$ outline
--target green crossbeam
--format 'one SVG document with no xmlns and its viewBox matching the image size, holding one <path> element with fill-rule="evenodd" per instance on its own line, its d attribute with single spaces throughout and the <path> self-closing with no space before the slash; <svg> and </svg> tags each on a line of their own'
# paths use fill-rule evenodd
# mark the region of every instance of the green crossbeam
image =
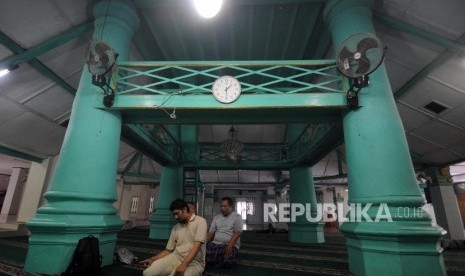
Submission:
<svg viewBox="0 0 465 276">
<path fill-rule="evenodd" d="M 162 165 L 173 164 L 179 165 L 181 162 L 181 147 L 163 126 L 159 125 L 123 125 L 122 132 L 125 136 L 130 138 L 131 142 L 138 148 L 145 149 L 144 155 L 145 154 Z M 128 175 L 126 171 L 125 175 Z"/>
<path fill-rule="evenodd" d="M 113 78 L 117 84 L 115 101 L 112 107 L 96 106 L 100 108 L 116 110 L 122 112 L 124 124 L 123 133 L 127 132 L 139 137 L 140 147 L 149 146 L 155 149 L 150 155 L 165 164 L 182 162 L 179 156 L 179 145 L 171 141 L 163 141 L 152 131 L 148 131 L 144 126 L 150 127 L 151 124 L 170 123 L 195 124 L 203 123 L 240 122 L 246 120 L 250 123 L 291 121 L 320 122 L 309 126 L 308 133 L 292 144 L 272 145 L 245 145 L 241 155 L 242 160 L 235 166 L 269 168 L 288 168 L 296 165 L 311 164 L 318 161 L 326 152 L 325 148 L 331 149 L 342 141 L 340 118 L 341 111 L 346 110 L 346 95 L 348 80 L 338 74 L 334 60 L 285 60 L 283 61 L 206 61 L 182 62 L 122 62 L 117 65 L 117 73 Z M 215 80 L 222 75 L 232 75 L 240 81 L 243 95 L 233 103 L 226 105 L 215 100 L 211 94 L 211 88 Z M 199 161 L 194 164 L 186 164 L 196 168 L 231 167 L 231 163 L 222 152 L 219 145 L 204 145 L 199 148 Z"/>
<path fill-rule="evenodd" d="M 117 95 L 130 94 L 153 94 L 164 95 L 176 93 L 186 95 L 210 94 L 213 82 L 222 75 L 233 75 L 240 81 L 243 94 L 265 94 L 318 93 L 342 93 L 346 91 L 343 77 L 336 72 L 335 60 L 287 60 L 285 61 L 219 61 L 197 62 L 122 62 L 118 64 L 118 74 L 116 78 L 118 86 Z"/>
<path fill-rule="evenodd" d="M 338 122 L 333 123 L 309 124 L 303 133 L 294 143 L 290 144 L 285 143 L 268 145 L 258 144 L 245 144 L 240 155 L 241 159 L 237 164 L 232 164 L 226 155 L 221 149 L 221 144 L 200 144 L 199 155 L 199 163 L 187 165 L 198 168 L 211 168 L 219 169 L 231 167 L 238 169 L 286 169 L 300 165 L 306 165 L 310 166 L 315 164 L 328 153 L 341 143 L 343 139 L 342 124 Z"/>
</svg>

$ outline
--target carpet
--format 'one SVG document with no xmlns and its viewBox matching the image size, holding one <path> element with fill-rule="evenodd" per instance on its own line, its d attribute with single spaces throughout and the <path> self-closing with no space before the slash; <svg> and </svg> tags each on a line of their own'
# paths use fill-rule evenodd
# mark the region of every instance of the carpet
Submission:
<svg viewBox="0 0 465 276">
<path fill-rule="evenodd" d="M 208 276 L 225 275 L 243 276 L 247 275 L 262 276 L 295 275 L 316 275 L 329 276 L 350 275 L 348 270 L 347 253 L 344 236 L 337 234 L 325 234 L 326 243 L 322 244 L 306 245 L 296 244 L 288 242 L 288 237 L 286 233 L 260 233 L 245 231 L 242 236 L 242 244 L 238 261 L 238 267 L 231 269 L 208 267 L 203 274 Z M 22 270 L 27 251 L 27 237 L 11 237 L 7 238 L 0 238 L 0 275 L 22 275 L 27 276 L 38 275 L 24 272 Z M 147 258 L 164 249 L 166 241 L 152 240 L 148 239 L 148 229 L 132 229 L 118 232 L 117 248 L 125 247 L 131 251 L 141 260 Z M 465 251 L 451 251 L 444 252 L 444 257 L 448 275 L 452 276 L 465 275 Z M 141 275 L 142 267 L 136 264 L 134 265 L 111 265 L 102 268 L 99 275 L 124 276 Z"/>
</svg>

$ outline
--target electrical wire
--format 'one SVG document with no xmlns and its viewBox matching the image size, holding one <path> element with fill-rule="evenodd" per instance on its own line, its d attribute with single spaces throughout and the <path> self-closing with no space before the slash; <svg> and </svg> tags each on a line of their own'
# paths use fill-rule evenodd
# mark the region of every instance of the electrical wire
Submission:
<svg viewBox="0 0 465 276">
<path fill-rule="evenodd" d="M 173 97 L 178 95 L 182 95 L 186 92 L 182 91 L 177 91 L 179 92 L 170 93 L 167 99 L 166 98 L 165 100 L 166 94 L 164 95 L 162 103 L 159 105 L 154 105 L 155 108 L 158 108 L 165 112 L 170 118 L 175 119 L 176 117 L 175 113 L 176 109 L 174 108 L 172 112 L 170 113 L 165 109 L 161 107 L 165 104 Z"/>
<path fill-rule="evenodd" d="M 111 0 L 109 0 L 107 5 L 106 12 L 103 25 L 102 28 L 100 38 L 100 40 L 102 40 L 104 28 L 105 28 L 106 21 L 108 16 L 109 6 L 111 2 Z"/>
</svg>

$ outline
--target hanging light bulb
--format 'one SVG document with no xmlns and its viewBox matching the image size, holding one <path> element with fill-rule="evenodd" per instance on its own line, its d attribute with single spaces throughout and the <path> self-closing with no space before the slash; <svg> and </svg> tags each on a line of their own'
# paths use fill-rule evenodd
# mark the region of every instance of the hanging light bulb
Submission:
<svg viewBox="0 0 465 276">
<path fill-rule="evenodd" d="M 241 158 L 242 144 L 237 138 L 237 133 L 232 125 L 231 128 L 228 133 L 230 137 L 230 138 L 222 142 L 221 147 L 224 153 L 227 157 L 233 164 L 237 164 L 240 160 Z"/>
<path fill-rule="evenodd" d="M 220 10 L 222 6 L 223 0 L 193 0 L 195 8 L 200 15 L 205 18 L 211 18 L 217 15 Z"/>
</svg>

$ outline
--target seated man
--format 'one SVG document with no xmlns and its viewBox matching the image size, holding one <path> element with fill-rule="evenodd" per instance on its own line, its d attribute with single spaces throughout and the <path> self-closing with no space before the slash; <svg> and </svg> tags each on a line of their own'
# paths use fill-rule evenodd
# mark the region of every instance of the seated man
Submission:
<svg viewBox="0 0 465 276">
<path fill-rule="evenodd" d="M 207 253 L 206 257 L 207 265 L 220 265 L 227 268 L 236 265 L 236 258 L 239 252 L 240 244 L 240 236 L 242 232 L 243 224 L 242 217 L 232 210 L 233 200 L 229 197 L 221 198 L 220 207 L 221 214 L 219 214 L 214 217 L 207 236 Z"/>
<path fill-rule="evenodd" d="M 190 201 L 188 202 L 187 203 L 187 204 L 189 208 L 189 213 L 194 214 L 196 214 L 196 204 L 194 202 Z"/>
<path fill-rule="evenodd" d="M 143 276 L 174 275 L 179 276 L 184 275 L 188 276 L 193 275 L 201 275 L 205 267 L 205 262 L 207 225 L 205 219 L 189 212 L 188 206 L 184 200 L 180 199 L 176 199 L 170 204 L 170 209 L 178 223 L 173 227 L 165 250 L 152 257 L 140 262 L 146 268 L 143 272 Z"/>
</svg>

